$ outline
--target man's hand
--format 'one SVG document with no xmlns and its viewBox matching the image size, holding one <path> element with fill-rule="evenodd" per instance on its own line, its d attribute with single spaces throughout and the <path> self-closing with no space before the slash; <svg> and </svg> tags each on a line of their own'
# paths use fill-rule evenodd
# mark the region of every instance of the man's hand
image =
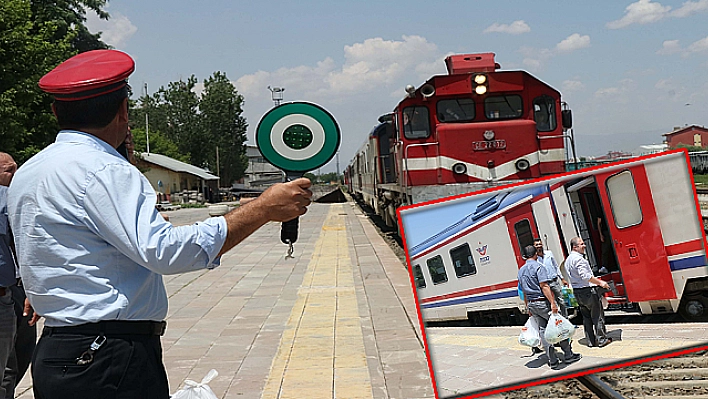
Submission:
<svg viewBox="0 0 708 399">
<path fill-rule="evenodd" d="M 40 316 L 35 312 L 34 311 L 29 301 L 29 299 L 25 298 L 24 306 L 23 311 L 23 316 L 28 316 L 31 312 L 32 316 L 32 317 L 28 322 L 29 326 L 34 326 L 40 318 Z"/>
<path fill-rule="evenodd" d="M 258 198 L 239 207 L 225 215 L 228 231 L 226 240 L 218 255 L 222 255 L 269 221 L 283 222 L 291 220 L 306 213 L 307 207 L 311 202 L 312 193 L 309 189 L 311 182 L 306 178 L 300 178 L 290 182 L 277 184 L 264 191 Z"/>
<path fill-rule="evenodd" d="M 311 202 L 312 193 L 309 189 L 311 183 L 309 179 L 305 178 L 300 178 L 293 181 L 272 186 L 260 195 L 250 206 L 257 206 L 262 207 L 270 221 L 285 222 L 293 219 L 306 213 L 307 207 Z"/>
<path fill-rule="evenodd" d="M 556 302 L 554 301 L 552 301 L 551 304 L 551 310 L 553 314 L 557 314 L 559 310 L 559 309 Z"/>
</svg>

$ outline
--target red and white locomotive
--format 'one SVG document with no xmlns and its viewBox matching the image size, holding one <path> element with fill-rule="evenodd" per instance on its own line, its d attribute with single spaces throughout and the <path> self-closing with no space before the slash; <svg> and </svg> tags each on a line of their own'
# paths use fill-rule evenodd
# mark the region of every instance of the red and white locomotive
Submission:
<svg viewBox="0 0 708 399">
<path fill-rule="evenodd" d="M 500 71 L 492 53 L 450 55 L 445 59 L 448 74 L 433 76 L 417 89 L 412 86 L 405 87 L 408 94 L 391 113 L 383 115 L 345 171 L 345 182 L 353 195 L 372 207 L 391 227 L 396 224 L 396 207 L 474 191 L 498 185 L 564 172 L 567 159 L 566 141 L 572 143 L 571 114 L 558 91 L 524 71 Z"/>
</svg>

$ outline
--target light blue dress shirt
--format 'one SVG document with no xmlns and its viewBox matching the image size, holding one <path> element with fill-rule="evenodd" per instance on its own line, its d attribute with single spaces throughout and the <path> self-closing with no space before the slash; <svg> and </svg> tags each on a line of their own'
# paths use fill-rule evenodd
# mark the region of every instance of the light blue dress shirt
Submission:
<svg viewBox="0 0 708 399">
<path fill-rule="evenodd" d="M 155 210 L 156 194 L 147 179 L 107 143 L 87 133 L 64 130 L 59 133 L 55 142 L 27 161 L 16 173 L 9 189 L 8 204 L 11 225 L 14 232 L 20 271 L 27 294 L 36 312 L 45 318 L 45 325 L 56 327 L 108 320 L 163 320 L 167 314 L 168 302 L 162 276 L 218 266 L 217 256 L 225 241 L 227 228 L 224 217 L 212 218 L 194 225 L 174 227 Z"/>
<path fill-rule="evenodd" d="M 562 276 L 560 269 L 551 251 L 544 250 L 544 255 L 538 257 L 538 261 L 543 264 L 552 280 Z"/>
<path fill-rule="evenodd" d="M 543 265 L 533 259 L 527 259 L 525 264 L 519 269 L 517 277 L 518 279 L 520 289 L 529 301 L 545 297 L 539 283 L 548 282 L 552 279 Z"/>
</svg>

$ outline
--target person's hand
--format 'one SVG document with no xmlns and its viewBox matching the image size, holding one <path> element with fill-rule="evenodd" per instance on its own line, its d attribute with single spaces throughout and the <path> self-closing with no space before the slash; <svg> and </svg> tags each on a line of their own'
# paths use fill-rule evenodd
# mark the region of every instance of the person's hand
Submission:
<svg viewBox="0 0 708 399">
<path fill-rule="evenodd" d="M 554 301 L 552 301 L 551 304 L 551 310 L 553 314 L 557 314 L 559 310 L 559 309 L 556 302 Z"/>
<path fill-rule="evenodd" d="M 268 218 L 272 221 L 283 222 L 291 220 L 306 213 L 307 207 L 311 202 L 312 193 L 309 189 L 311 183 L 309 179 L 305 178 L 300 178 L 293 181 L 274 185 L 265 191 L 258 197 L 257 201 L 262 206 L 266 208 Z"/>
<path fill-rule="evenodd" d="M 31 312 L 32 316 L 32 317 L 28 322 L 29 326 L 34 326 L 40 318 L 42 316 L 40 316 L 35 312 L 34 311 L 29 301 L 29 299 L 25 298 L 24 306 L 23 311 L 23 316 L 28 316 Z"/>
<path fill-rule="evenodd" d="M 609 291 L 610 287 L 609 285 L 606 281 L 602 281 L 601 287 L 605 289 L 608 289 Z"/>
<path fill-rule="evenodd" d="M 567 287 L 570 287 L 569 283 L 564 279 L 561 280 L 563 285 Z"/>
</svg>

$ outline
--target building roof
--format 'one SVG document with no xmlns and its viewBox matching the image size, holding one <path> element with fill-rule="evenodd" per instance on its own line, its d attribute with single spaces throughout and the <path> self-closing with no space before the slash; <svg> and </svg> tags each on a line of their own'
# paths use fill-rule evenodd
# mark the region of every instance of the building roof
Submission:
<svg viewBox="0 0 708 399">
<path fill-rule="evenodd" d="M 220 178 L 210 173 L 206 170 L 174 159 L 163 155 L 152 153 L 141 153 L 142 157 L 145 162 L 151 163 L 179 173 L 186 173 L 194 175 L 202 179 L 210 181 L 211 180 L 219 180 Z"/>
<path fill-rule="evenodd" d="M 673 131 L 668 133 L 663 134 L 662 136 L 670 136 L 681 133 L 688 132 L 686 131 L 700 130 L 704 132 L 708 132 L 708 129 L 702 126 L 695 125 L 691 125 L 689 126 L 679 127 L 675 127 Z"/>
</svg>

